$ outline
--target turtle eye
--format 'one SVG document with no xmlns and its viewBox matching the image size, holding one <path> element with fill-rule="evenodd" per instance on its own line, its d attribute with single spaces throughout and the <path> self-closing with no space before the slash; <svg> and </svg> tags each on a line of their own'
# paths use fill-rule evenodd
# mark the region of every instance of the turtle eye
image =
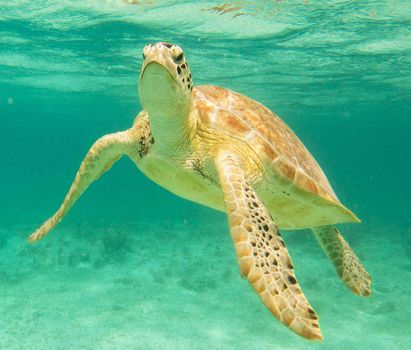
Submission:
<svg viewBox="0 0 411 350">
<path fill-rule="evenodd" d="M 173 59 L 176 64 L 178 64 L 182 63 L 184 57 L 184 53 L 183 52 L 181 53 Z"/>
<path fill-rule="evenodd" d="M 144 53 L 142 53 L 142 57 L 144 61 L 146 57 Z"/>
</svg>

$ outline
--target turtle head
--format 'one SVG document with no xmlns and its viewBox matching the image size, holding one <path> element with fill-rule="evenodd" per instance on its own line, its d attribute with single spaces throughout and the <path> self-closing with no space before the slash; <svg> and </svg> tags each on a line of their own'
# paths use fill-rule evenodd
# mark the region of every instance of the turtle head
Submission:
<svg viewBox="0 0 411 350">
<path fill-rule="evenodd" d="M 139 85 L 139 94 L 141 103 L 143 107 L 149 114 L 152 118 L 161 117 L 186 117 L 190 111 L 192 102 L 192 89 L 193 87 L 191 74 L 183 50 L 178 46 L 163 42 L 147 45 L 143 51 L 143 62 L 141 70 Z"/>
</svg>

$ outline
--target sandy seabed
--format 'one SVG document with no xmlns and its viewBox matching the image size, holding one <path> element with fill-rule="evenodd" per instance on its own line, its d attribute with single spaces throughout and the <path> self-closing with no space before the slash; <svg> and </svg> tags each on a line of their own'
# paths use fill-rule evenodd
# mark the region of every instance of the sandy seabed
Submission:
<svg viewBox="0 0 411 350">
<path fill-rule="evenodd" d="M 245 280 L 240 277 L 226 222 L 218 219 L 216 224 L 195 222 L 159 223 L 155 226 L 142 222 L 125 225 L 112 225 L 63 224 L 37 245 L 26 244 L 26 235 L 35 227 L 21 226 L 0 229 L 0 349 L 266 349 L 411 349 L 410 292 L 410 231 L 381 225 L 340 226 L 347 239 L 356 251 L 373 278 L 373 295 L 369 298 L 360 298 L 350 293 L 338 279 L 331 264 L 327 260 L 309 231 L 283 232 L 284 237 L 296 268 L 296 274 L 305 294 L 318 314 L 325 339 L 320 343 L 307 341 L 293 334 L 268 312 Z"/>
</svg>

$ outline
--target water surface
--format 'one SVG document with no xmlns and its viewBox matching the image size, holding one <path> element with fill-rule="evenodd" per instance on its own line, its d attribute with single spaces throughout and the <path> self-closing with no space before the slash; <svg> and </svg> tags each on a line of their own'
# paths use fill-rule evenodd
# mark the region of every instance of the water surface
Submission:
<svg viewBox="0 0 411 350">
<path fill-rule="evenodd" d="M 411 10 L 408 1 L 258 1 L 209 2 L 205 1 L 85 1 L 0 1 L 0 164 L 0 349 L 269 349 L 411 349 L 410 295 L 411 221 L 410 216 L 411 132 Z M 239 273 L 224 215 L 173 196 L 144 177 L 127 158 L 120 161 L 83 195 L 62 223 L 41 244 L 27 245 L 25 237 L 55 211 L 65 194 L 82 159 L 93 142 L 101 135 L 128 128 L 141 108 L 136 91 L 143 45 L 164 40 L 183 46 L 196 84 L 217 84 L 247 95 L 268 106 L 288 123 L 320 163 L 341 201 L 362 219 L 363 224 L 341 226 L 342 231 L 373 277 L 373 295 L 365 300 L 352 295 L 343 287 L 309 231 L 283 233 L 303 289 L 319 315 L 325 340 L 314 344 L 294 335 L 269 314 Z"/>
</svg>

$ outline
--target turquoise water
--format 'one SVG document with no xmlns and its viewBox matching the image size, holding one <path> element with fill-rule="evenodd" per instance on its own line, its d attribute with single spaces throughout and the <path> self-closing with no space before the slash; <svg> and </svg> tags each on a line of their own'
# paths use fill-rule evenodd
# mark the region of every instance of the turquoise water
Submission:
<svg viewBox="0 0 411 350">
<path fill-rule="evenodd" d="M 411 193 L 411 5 L 406 1 L 234 1 L 228 2 L 130 1 L 0 1 L 0 349 L 379 349 L 410 349 Z M 283 236 L 291 253 L 301 286 L 319 316 L 325 340 L 315 344 L 293 334 L 267 311 L 245 280 L 240 277 L 225 215 L 172 196 L 143 176 L 128 159 L 122 159 L 81 197 L 62 223 L 38 245 L 29 245 L 25 238 L 59 206 L 85 153 L 96 139 L 105 134 L 128 128 L 141 108 L 136 92 L 143 45 L 164 40 L 183 46 L 196 84 L 215 84 L 230 88 L 262 102 L 286 121 L 318 160 L 342 202 L 357 213 L 364 223 L 339 227 L 373 277 L 373 296 L 364 300 L 346 291 L 309 231 L 285 232 Z"/>
</svg>

